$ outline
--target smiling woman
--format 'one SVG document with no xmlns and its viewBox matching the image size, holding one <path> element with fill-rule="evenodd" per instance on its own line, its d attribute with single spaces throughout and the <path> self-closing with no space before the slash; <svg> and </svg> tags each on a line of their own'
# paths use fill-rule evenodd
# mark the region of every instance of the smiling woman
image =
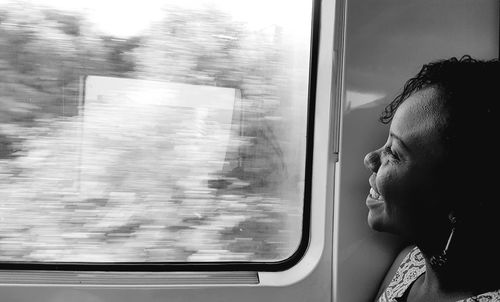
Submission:
<svg viewBox="0 0 500 302">
<path fill-rule="evenodd" d="M 442 108 L 443 104 L 439 100 L 438 91 L 434 88 L 427 88 L 414 93 L 406 102 L 401 104 L 394 116 L 391 126 L 389 137 L 385 145 L 368 155 L 365 160 L 366 164 L 374 173 L 370 178 L 371 190 L 366 202 L 369 209 L 369 223 L 374 229 L 382 231 L 389 231 L 407 236 L 411 236 L 419 230 L 408 229 L 416 224 L 408 222 L 416 219 L 420 220 L 425 214 L 438 212 L 432 208 L 439 205 L 440 194 L 430 195 L 429 191 L 437 193 L 436 189 L 439 189 L 442 169 L 441 164 L 445 156 L 443 146 L 439 144 L 441 137 L 443 115 Z"/>
<path fill-rule="evenodd" d="M 404 250 L 389 272 L 379 292 L 380 301 L 472 301 L 500 301 L 500 279 L 498 275 L 500 263 L 494 249 L 487 247 L 500 235 L 495 217 L 500 208 L 492 175 L 498 170 L 498 162 L 494 160 L 495 131 L 493 126 L 498 117 L 496 81 L 500 75 L 500 65 L 498 61 L 479 61 L 464 55 L 460 60 L 454 58 L 425 65 L 417 76 L 407 82 L 402 92 L 386 109 L 381 118 L 382 122 L 391 122 L 388 141 L 381 147 L 365 156 L 365 165 L 372 173 L 369 179 L 371 188 L 366 203 L 369 210 L 368 223 L 375 230 L 400 235 L 415 246 Z M 478 158 L 493 159 L 489 164 L 468 163 Z M 468 147 L 475 141 L 481 144 L 481 149 Z"/>
</svg>

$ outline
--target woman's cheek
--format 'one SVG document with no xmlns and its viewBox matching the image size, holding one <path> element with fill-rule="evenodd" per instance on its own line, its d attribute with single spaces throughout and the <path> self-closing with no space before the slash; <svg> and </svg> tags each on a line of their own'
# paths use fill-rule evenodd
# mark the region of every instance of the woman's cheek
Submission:
<svg viewBox="0 0 500 302">
<path fill-rule="evenodd" d="M 384 171 L 379 171 L 379 173 L 377 173 L 376 183 L 377 189 L 383 198 L 386 202 L 391 200 L 393 197 L 394 190 L 397 186 L 394 182 L 395 180 L 392 174 L 388 172 Z"/>
</svg>

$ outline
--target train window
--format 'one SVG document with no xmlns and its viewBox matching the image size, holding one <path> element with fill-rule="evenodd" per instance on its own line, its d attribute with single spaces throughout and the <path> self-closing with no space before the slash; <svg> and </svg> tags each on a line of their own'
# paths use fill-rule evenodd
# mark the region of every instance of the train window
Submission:
<svg viewBox="0 0 500 302">
<path fill-rule="evenodd" d="M 312 1 L 260 0 L 126 1 L 117 5 L 104 1 L 25 0 L 3 1 L 0 7 L 0 263 L 118 263 L 278 263 L 293 255 L 305 239 L 303 216 L 308 201 L 305 197 L 309 75 L 311 46 Z"/>
</svg>

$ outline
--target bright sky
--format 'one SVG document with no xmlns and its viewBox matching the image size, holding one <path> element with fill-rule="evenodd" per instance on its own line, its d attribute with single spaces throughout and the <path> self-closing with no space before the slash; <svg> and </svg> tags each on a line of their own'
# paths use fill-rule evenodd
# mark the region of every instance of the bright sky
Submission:
<svg viewBox="0 0 500 302">
<path fill-rule="evenodd" d="M 57 8 L 63 10 L 84 10 L 99 29 L 109 34 L 124 37 L 136 34 L 145 29 L 153 22 L 161 18 L 161 7 L 165 4 L 175 4 L 182 7 L 194 8 L 203 5 L 214 6 L 233 15 L 237 19 L 247 22 L 250 27 L 254 29 L 264 28 L 273 24 L 282 25 L 293 31 L 307 28 L 303 22 L 307 22 L 311 14 L 311 0 L 292 1 L 288 0 L 25 0 L 24 2 Z M 14 1 L 12 0 L 0 0 L 0 7 Z"/>
</svg>

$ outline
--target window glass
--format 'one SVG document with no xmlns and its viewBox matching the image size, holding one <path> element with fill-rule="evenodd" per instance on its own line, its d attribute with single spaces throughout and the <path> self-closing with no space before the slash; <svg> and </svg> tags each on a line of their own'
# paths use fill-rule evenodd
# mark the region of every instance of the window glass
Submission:
<svg viewBox="0 0 500 302">
<path fill-rule="evenodd" d="M 285 259 L 296 251 L 301 238 L 304 189 L 306 132 L 311 20 L 311 1 L 267 0 L 180 1 L 81 1 L 51 0 L 0 1 L 0 262 L 154 262 L 275 261 Z"/>
</svg>

